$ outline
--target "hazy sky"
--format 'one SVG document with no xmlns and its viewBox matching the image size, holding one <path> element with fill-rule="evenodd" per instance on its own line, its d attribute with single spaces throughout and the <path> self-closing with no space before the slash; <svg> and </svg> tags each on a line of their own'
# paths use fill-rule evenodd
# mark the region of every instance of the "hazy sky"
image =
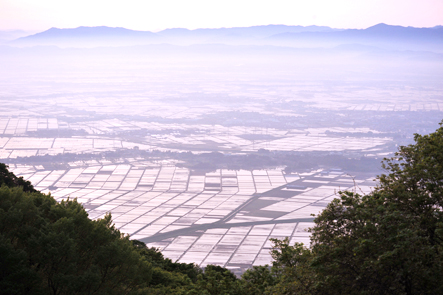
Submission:
<svg viewBox="0 0 443 295">
<path fill-rule="evenodd" d="M 22 29 L 40 31 L 53 27 L 64 28 L 69 28 L 81 26 L 103 26 L 122 27 L 139 30 L 149 30 L 156 31 L 167 28 L 182 27 L 191 29 L 205 28 L 244 26 L 274 24 L 299 25 L 323 25 L 339 28 L 365 28 L 381 22 L 394 25 L 429 27 L 437 25 L 443 25 L 443 0 L 286 0 L 148 0 L 0 0 L 0 30 Z"/>
</svg>

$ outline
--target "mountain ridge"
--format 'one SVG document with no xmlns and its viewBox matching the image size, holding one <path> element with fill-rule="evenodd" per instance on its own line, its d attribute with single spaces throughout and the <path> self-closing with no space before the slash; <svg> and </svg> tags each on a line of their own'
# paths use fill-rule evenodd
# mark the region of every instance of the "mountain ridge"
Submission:
<svg viewBox="0 0 443 295">
<path fill-rule="evenodd" d="M 95 27 L 83 27 L 65 29 L 51 28 L 45 31 L 13 40 L 8 43 L 13 46 L 55 45 L 65 47 L 131 46 L 133 45 L 162 44 L 184 45 L 221 43 L 232 45 L 268 45 L 302 47 L 331 47 L 349 43 L 359 43 L 363 45 L 378 46 L 389 48 L 408 49 L 430 49 L 425 47 L 443 44 L 443 27 L 421 28 L 397 26 L 381 23 L 364 29 L 337 29 L 324 26 L 303 26 L 269 25 L 245 27 L 202 29 L 171 28 L 156 32 L 131 30 L 126 28 L 101 26 Z"/>
</svg>

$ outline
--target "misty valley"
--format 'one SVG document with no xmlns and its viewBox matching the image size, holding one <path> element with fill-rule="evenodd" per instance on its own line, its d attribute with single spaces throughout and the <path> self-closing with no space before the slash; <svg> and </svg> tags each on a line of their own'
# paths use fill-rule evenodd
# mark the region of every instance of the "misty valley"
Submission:
<svg viewBox="0 0 443 295">
<path fill-rule="evenodd" d="M 394 156 L 399 147 L 414 143 L 414 134 L 428 134 L 435 131 L 443 117 L 443 29 L 402 27 L 381 24 L 364 30 L 347 30 L 324 27 L 262 26 L 245 28 L 188 30 L 171 29 L 155 33 L 105 27 L 68 29 L 53 29 L 33 35 L 4 41 L 0 46 L 0 162 L 7 164 L 11 172 L 31 182 L 35 189 L 48 193 L 58 201 L 76 199 L 86 210 L 90 219 L 104 218 L 110 211 L 115 228 L 150 247 L 157 247 L 165 257 L 181 263 L 194 263 L 199 266 L 216 265 L 224 267 L 239 275 L 252 267 L 273 263 L 271 239 L 289 239 L 290 244 L 301 242 L 309 246 L 314 219 L 342 190 L 370 194 L 379 183 L 376 177 L 386 172 L 381 165 L 382 159 Z"/>
</svg>

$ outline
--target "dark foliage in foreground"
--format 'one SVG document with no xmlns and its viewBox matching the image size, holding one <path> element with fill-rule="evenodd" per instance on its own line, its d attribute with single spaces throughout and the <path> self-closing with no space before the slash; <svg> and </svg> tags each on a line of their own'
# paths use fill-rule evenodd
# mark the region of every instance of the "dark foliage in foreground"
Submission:
<svg viewBox="0 0 443 295">
<path fill-rule="evenodd" d="M 426 136 L 415 135 L 415 144 L 401 147 L 395 158 L 385 160 L 383 167 L 391 173 L 379 177 L 380 184 L 372 193 L 363 196 L 353 192 L 341 192 L 315 220 L 315 225 L 311 230 L 311 249 L 306 249 L 301 243 L 290 247 L 287 242 L 276 241 L 278 250 L 273 252 L 279 274 L 278 294 L 443 294 L 443 261 L 442 257 L 443 235 L 443 127 Z"/>
<path fill-rule="evenodd" d="M 74 199 L 58 203 L 50 196 L 36 191 L 30 183 L 10 173 L 5 165 L 0 165 L 0 289 L 1 294 L 234 294 L 250 295 L 258 294 L 443 294 L 443 255 L 443 126 L 433 133 L 425 136 L 415 135 L 415 144 L 401 147 L 395 158 L 385 160 L 384 167 L 390 173 L 379 177 L 380 184 L 372 193 L 363 196 L 353 192 L 341 192 L 315 220 L 309 249 L 302 244 L 289 245 L 288 239 L 275 241 L 271 253 L 274 259 L 272 267 L 260 266 L 246 271 L 240 279 L 223 267 L 207 266 L 204 271 L 193 264 L 178 263 L 163 257 L 161 252 L 138 241 L 131 241 L 113 226 L 110 215 L 98 220 L 90 220 L 84 208 Z"/>
<path fill-rule="evenodd" d="M 28 192 L 37 192 L 29 181 L 24 181 L 23 177 L 19 177 L 15 176 L 12 172 L 9 172 L 8 167 L 4 163 L 0 163 L 0 186 L 4 185 L 10 188 L 15 187 L 22 187 L 23 191 Z"/>
</svg>

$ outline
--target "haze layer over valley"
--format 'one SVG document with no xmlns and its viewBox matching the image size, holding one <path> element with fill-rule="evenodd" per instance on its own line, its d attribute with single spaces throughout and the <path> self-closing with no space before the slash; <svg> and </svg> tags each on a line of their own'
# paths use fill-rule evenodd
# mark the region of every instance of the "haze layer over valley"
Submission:
<svg viewBox="0 0 443 295">
<path fill-rule="evenodd" d="M 294 241 L 309 241 L 306 229 L 312 222 L 312 215 L 324 208 L 338 190 L 351 189 L 367 192 L 376 184 L 371 179 L 384 172 L 379 169 L 382 158 L 393 154 L 399 145 L 410 144 L 414 133 L 425 134 L 435 130 L 442 117 L 443 105 L 443 29 L 402 27 L 380 24 L 363 30 L 347 30 L 324 27 L 276 26 L 198 30 L 170 29 L 156 33 L 104 27 L 53 29 L 33 35 L 5 41 L 0 47 L 0 159 L 9 165 L 13 172 L 31 181 L 36 188 L 52 194 L 58 200 L 75 197 L 85 205 L 91 218 L 98 218 L 111 211 L 116 226 L 133 237 L 160 248 L 165 256 L 185 262 L 195 262 L 200 265 L 217 264 L 236 270 L 270 262 L 268 238 L 289 236 Z"/>
</svg>

